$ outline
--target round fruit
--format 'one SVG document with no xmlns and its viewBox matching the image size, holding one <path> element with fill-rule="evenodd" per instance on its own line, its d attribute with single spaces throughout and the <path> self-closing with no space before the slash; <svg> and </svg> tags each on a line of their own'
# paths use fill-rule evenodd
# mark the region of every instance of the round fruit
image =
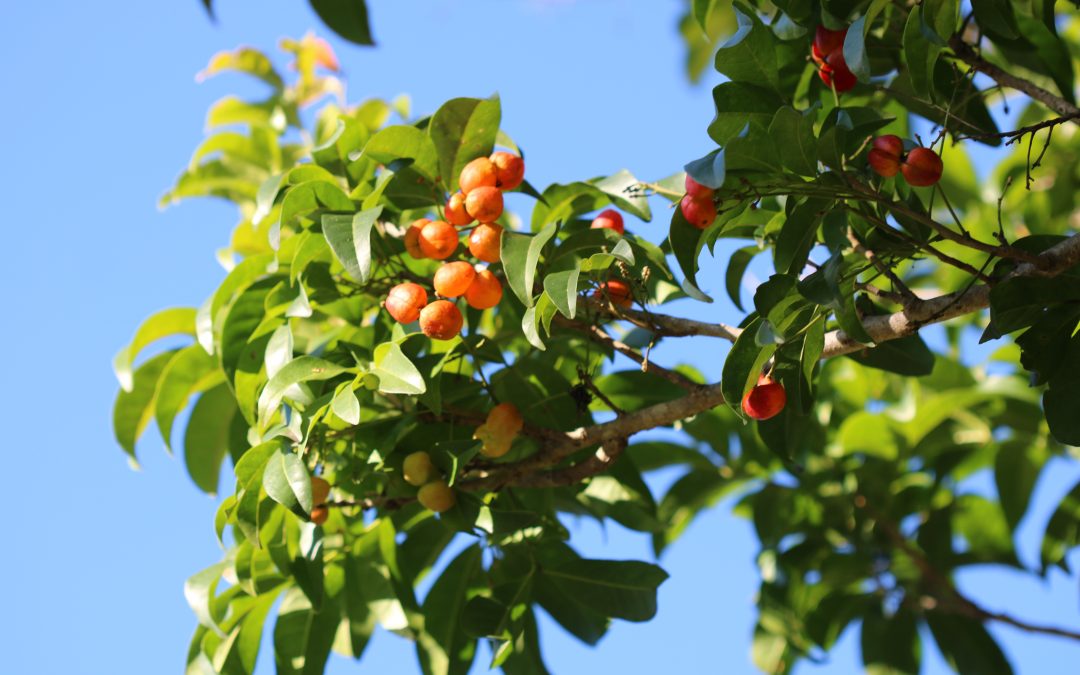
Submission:
<svg viewBox="0 0 1080 675">
<path fill-rule="evenodd" d="M 495 187 L 482 186 L 475 188 L 468 193 L 465 200 L 465 207 L 469 215 L 482 223 L 492 223 L 502 214 L 504 206 L 502 193 Z"/>
<path fill-rule="evenodd" d="M 512 446 L 513 438 L 497 434 L 490 429 L 487 424 L 481 424 L 474 432 L 473 438 L 482 441 L 480 453 L 486 457 L 491 458 L 499 458 L 506 454 Z"/>
<path fill-rule="evenodd" d="M 404 243 L 407 253 L 415 259 L 422 259 L 426 257 L 422 252 L 419 241 L 420 233 L 424 226 L 431 222 L 428 218 L 421 218 L 412 223 L 404 236 Z"/>
<path fill-rule="evenodd" d="M 837 31 L 828 29 L 819 25 L 816 30 L 814 40 L 812 46 L 812 56 L 823 60 L 838 50 L 842 50 L 848 28 Z"/>
<path fill-rule="evenodd" d="M 497 167 L 491 160 L 485 157 L 481 157 L 473 160 L 464 166 L 459 177 L 460 190 L 467 195 L 477 187 L 497 187 Z"/>
<path fill-rule="evenodd" d="M 362 386 L 369 391 L 373 391 L 377 390 L 381 382 L 376 374 L 368 372 L 370 373 L 365 373 L 362 379 Z"/>
<path fill-rule="evenodd" d="M 592 297 L 604 301 L 608 300 L 616 306 L 623 308 L 629 308 L 632 304 L 632 293 L 628 284 L 620 280 L 610 280 L 603 284 L 593 292 Z"/>
<path fill-rule="evenodd" d="M 525 170 L 523 159 L 519 156 L 503 151 L 497 151 L 491 155 L 490 159 L 496 168 L 496 187 L 505 191 L 512 190 L 522 183 Z"/>
<path fill-rule="evenodd" d="M 894 176 L 900 171 L 901 163 L 900 157 L 875 147 L 871 149 L 868 155 L 868 162 L 871 168 L 878 174 L 886 178 Z"/>
<path fill-rule="evenodd" d="M 714 193 L 714 190 L 703 185 L 694 180 L 688 173 L 684 182 L 686 194 L 696 200 L 707 200 L 711 201 Z"/>
<path fill-rule="evenodd" d="M 418 491 L 417 498 L 421 505 L 430 510 L 437 513 L 445 512 L 454 506 L 456 502 L 456 498 L 454 493 L 444 480 L 438 479 L 430 482 L 422 486 Z"/>
<path fill-rule="evenodd" d="M 904 153 L 903 141 L 900 137 L 892 134 L 875 137 L 872 143 L 872 147 L 898 158 L 902 157 Z"/>
<path fill-rule="evenodd" d="M 755 386 L 744 396 L 742 403 L 742 409 L 750 417 L 757 420 L 766 420 L 780 413 L 786 404 L 786 393 L 781 383 L 774 380 L 769 376 L 762 375 Z"/>
<path fill-rule="evenodd" d="M 476 273 L 472 283 L 465 292 L 465 300 L 470 307 L 481 310 L 487 309 L 497 306 L 501 300 L 503 293 L 501 282 L 490 270 L 484 269 Z"/>
<path fill-rule="evenodd" d="M 385 308 L 394 319 L 400 323 L 407 324 L 417 320 L 427 304 L 427 293 L 424 288 L 415 283 L 408 282 L 392 287 L 384 303 Z"/>
<path fill-rule="evenodd" d="M 934 185 L 940 180 L 943 169 L 942 159 L 933 151 L 928 148 L 918 147 L 909 152 L 900 168 L 906 181 L 911 185 L 917 187 L 925 187 Z"/>
<path fill-rule="evenodd" d="M 423 333 L 432 339 L 447 340 L 452 339 L 459 334 L 463 324 L 463 317 L 457 306 L 447 300 L 437 300 L 423 308 L 419 315 L 420 327 Z"/>
<path fill-rule="evenodd" d="M 452 225 L 443 221 L 433 221 L 423 226 L 419 236 L 419 246 L 424 257 L 440 260 L 446 259 L 456 250 L 458 243 L 458 232 Z"/>
<path fill-rule="evenodd" d="M 316 476 L 311 478 L 312 505 L 316 507 L 326 503 L 329 496 L 330 485 L 325 479 Z"/>
<path fill-rule="evenodd" d="M 715 205 L 711 199 L 695 199 L 689 193 L 680 200 L 680 209 L 685 219 L 697 229 L 704 229 L 711 225 L 716 218 L 717 214 Z"/>
<path fill-rule="evenodd" d="M 514 437 L 523 429 L 524 421 L 520 412 L 513 403 L 505 402 L 494 406 L 487 416 L 486 425 L 491 432 L 498 435 Z"/>
<path fill-rule="evenodd" d="M 428 453 L 423 451 L 418 451 L 410 454 L 406 457 L 403 463 L 403 474 L 405 481 L 414 486 L 421 486 L 437 478 L 437 471 Z"/>
<path fill-rule="evenodd" d="M 857 79 L 847 66 L 842 51 L 835 51 L 828 55 L 825 62 L 819 70 L 819 77 L 826 86 L 835 89 L 837 93 L 843 93 L 852 89 L 857 84 Z"/>
<path fill-rule="evenodd" d="M 456 226 L 466 226 L 472 223 L 474 219 L 470 216 L 465 207 L 465 196 L 460 192 L 455 192 L 448 200 L 444 210 L 445 216 L 448 222 Z"/>
<path fill-rule="evenodd" d="M 591 229 L 611 229 L 621 235 L 625 230 L 623 218 L 619 212 L 613 209 L 608 209 L 603 211 L 591 222 Z"/>
<path fill-rule="evenodd" d="M 470 253 L 482 262 L 495 263 L 500 261 L 501 239 L 503 229 L 500 225 L 492 223 L 485 223 L 474 228 L 469 237 L 468 246 Z"/>
<path fill-rule="evenodd" d="M 476 272 L 472 265 L 463 261 L 458 261 L 443 264 L 435 273 L 433 283 L 436 293 L 446 298 L 455 298 L 466 293 L 472 284 L 476 276 Z"/>
<path fill-rule="evenodd" d="M 329 511 L 328 507 L 324 505 L 314 507 L 311 511 L 310 516 L 311 522 L 317 525 L 321 525 L 325 523 L 329 515 Z"/>
</svg>

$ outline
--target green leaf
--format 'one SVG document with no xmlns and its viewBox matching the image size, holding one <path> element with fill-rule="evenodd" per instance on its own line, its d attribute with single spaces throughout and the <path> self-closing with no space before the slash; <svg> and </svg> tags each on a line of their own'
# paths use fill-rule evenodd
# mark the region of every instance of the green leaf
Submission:
<svg viewBox="0 0 1080 675">
<path fill-rule="evenodd" d="M 497 95 L 489 99 L 455 98 L 443 104 L 431 118 L 428 128 L 428 132 L 437 151 L 439 160 L 440 182 L 451 192 L 458 190 L 458 179 L 461 171 L 467 163 L 479 157 L 488 157 L 494 149 L 501 116 L 501 104 Z"/>
<path fill-rule="evenodd" d="M 1055 439 L 1062 443 L 1075 446 L 1080 444 L 1080 415 L 1076 415 L 1076 403 L 1080 398 L 1080 380 L 1073 379 L 1066 381 L 1053 381 L 1043 397 L 1043 405 L 1048 425 L 1051 433 Z"/>
<path fill-rule="evenodd" d="M 645 221 L 651 220 L 651 212 L 646 193 L 639 180 L 628 171 L 624 169 L 610 176 L 589 181 L 589 183 L 609 197 L 615 206 Z"/>
<path fill-rule="evenodd" d="M 1026 513 L 1031 496 L 1046 457 L 1045 451 L 1038 446 L 1025 440 L 1016 439 L 1003 442 L 999 446 L 995 457 L 994 474 L 999 501 L 1011 531 L 1015 531 L 1018 525 Z"/>
<path fill-rule="evenodd" d="M 316 612 L 307 596 L 298 588 L 290 588 L 286 593 L 279 610 L 273 636 L 277 675 L 319 675 L 323 673 L 333 642 L 337 626 L 340 621 L 340 610 L 336 603 L 326 603 Z"/>
<path fill-rule="evenodd" d="M 1014 39 L 1020 36 L 1015 13 L 1009 0 L 972 0 L 971 5 L 977 23 L 985 32 L 994 33 L 1006 39 Z"/>
<path fill-rule="evenodd" d="M 801 176 L 813 177 L 818 175 L 817 150 L 817 140 L 814 134 L 815 109 L 800 112 L 786 105 L 778 110 L 769 127 L 768 134 L 775 144 L 784 167 Z"/>
<path fill-rule="evenodd" d="M 176 415 L 185 408 L 191 395 L 204 391 L 218 383 L 223 379 L 216 360 L 209 356 L 200 345 L 196 344 L 182 349 L 168 362 L 159 379 L 155 396 L 154 412 L 156 421 L 167 449 L 171 449 L 171 431 Z"/>
<path fill-rule="evenodd" d="M 728 265 L 725 276 L 725 282 L 727 293 L 737 308 L 741 311 L 745 311 L 741 300 L 742 280 L 746 269 L 753 258 L 760 250 L 756 245 L 735 250 L 729 259 Z"/>
<path fill-rule="evenodd" d="M 359 423 L 361 410 L 359 401 L 351 385 L 346 384 L 334 397 L 331 403 L 331 409 L 335 415 L 351 425 L 355 425 Z"/>
<path fill-rule="evenodd" d="M 113 368 L 122 388 L 126 391 L 131 391 L 133 386 L 132 375 L 132 365 L 143 348 L 160 339 L 175 335 L 195 335 L 195 320 L 196 310 L 192 308 L 171 308 L 157 312 L 144 320 L 137 330 L 132 342 L 118 353 L 113 360 Z"/>
<path fill-rule="evenodd" d="M 1080 544 L 1080 483 L 1077 483 L 1061 501 L 1049 520 L 1045 530 L 1041 547 L 1041 557 L 1043 575 L 1051 565 L 1056 565 L 1069 572 L 1066 555 L 1071 550 Z"/>
<path fill-rule="evenodd" d="M 962 616 L 929 611 L 924 617 L 939 648 L 946 661 L 957 673 L 992 673 L 996 675 L 1011 675 L 1013 670 L 1008 660 L 996 642 L 980 621 Z"/>
<path fill-rule="evenodd" d="M 740 134 L 752 123 L 765 127 L 770 123 L 778 109 L 783 105 L 783 100 L 776 92 L 753 83 L 732 81 L 719 84 L 712 90 L 716 114 L 708 129 L 709 136 L 720 145 L 724 146 Z"/>
<path fill-rule="evenodd" d="M 264 471 L 269 458 L 277 452 L 284 449 L 284 445 L 280 438 L 254 446 L 244 453 L 233 467 L 237 482 L 237 502 L 235 516 L 237 525 L 248 540 L 256 547 L 262 547 L 259 537 L 260 519 L 259 505 L 262 500 L 262 488 Z"/>
<path fill-rule="evenodd" d="M 871 75 L 870 59 L 865 46 L 865 39 L 867 16 L 865 15 L 855 21 L 848 27 L 842 49 L 844 59 L 850 71 L 857 77 L 860 82 L 868 83 Z"/>
<path fill-rule="evenodd" d="M 523 314 L 521 328 L 528 342 L 538 350 L 545 351 L 546 347 L 540 335 L 539 324 L 537 310 L 541 305 L 539 302 L 536 306 L 526 308 Z M 541 298 L 541 303 L 546 299 L 548 303 L 552 303 L 545 293 Z"/>
<path fill-rule="evenodd" d="M 673 213 L 668 237 L 671 249 L 685 277 L 684 290 L 692 289 L 700 296 L 695 298 L 710 303 L 712 299 L 697 289 L 696 275 L 699 268 L 698 263 L 698 258 L 707 240 L 708 235 L 705 231 L 697 229 L 686 220 L 680 209 L 676 208 Z"/>
<path fill-rule="evenodd" d="M 728 406 L 741 416 L 741 402 L 744 395 L 756 382 L 762 367 L 775 351 L 775 344 L 763 347 L 756 344 L 755 336 L 762 319 L 756 317 L 737 338 L 724 362 L 721 380 L 721 389 Z"/>
<path fill-rule="evenodd" d="M 135 454 L 136 442 L 153 416 L 155 395 L 159 379 L 170 361 L 178 352 L 174 350 L 156 355 L 141 365 L 134 373 L 130 391 L 121 390 L 118 394 L 113 409 L 113 426 L 116 439 L 129 456 L 129 461 L 134 467 L 138 466 Z"/>
<path fill-rule="evenodd" d="M 323 233 L 335 256 L 341 263 L 349 275 L 362 284 L 370 279 L 372 262 L 371 249 L 371 232 L 382 211 L 382 206 L 378 206 L 350 215 L 324 214 L 322 218 Z"/>
<path fill-rule="evenodd" d="M 200 395 L 193 409 L 184 435 L 184 462 L 190 477 L 201 490 L 212 495 L 217 493 L 221 465 L 228 450 L 231 429 L 238 410 L 231 390 L 226 384 L 220 384 Z"/>
<path fill-rule="evenodd" d="M 221 617 L 215 615 L 212 609 L 217 584 L 228 565 L 224 562 L 219 562 L 189 577 L 184 584 L 184 597 L 195 614 L 199 624 L 223 636 L 218 625 Z"/>
<path fill-rule="evenodd" d="M 280 450 L 267 460 L 263 475 L 263 487 L 271 498 L 284 506 L 300 517 L 306 519 L 310 513 L 312 506 L 311 480 L 304 462 L 294 452 Z"/>
<path fill-rule="evenodd" d="M 504 232 L 501 241 L 501 259 L 507 282 L 518 297 L 526 307 L 533 307 L 533 289 L 536 270 L 542 250 L 547 243 L 556 234 L 557 226 L 553 224 L 546 227 L 535 235 L 531 236 L 509 231 Z"/>
<path fill-rule="evenodd" d="M 309 0 L 311 6 L 325 24 L 341 37 L 356 44 L 370 46 L 375 44 L 371 33 L 365 0 Z"/>
<path fill-rule="evenodd" d="M 590 559 L 577 559 L 541 569 L 540 576 L 559 587 L 562 591 L 588 606 L 610 617 L 639 622 L 651 620 L 656 614 L 656 590 L 668 576 L 660 567 L 645 562 Z"/>
<path fill-rule="evenodd" d="M 776 91 L 779 87 L 779 67 L 776 50 L 776 39 L 770 30 L 752 14 L 748 14 L 736 7 L 734 11 L 738 26 L 736 32 L 718 49 L 715 59 L 716 70 L 736 82 L 745 82 L 768 86 Z"/>
<path fill-rule="evenodd" d="M 408 167 L 434 183 L 439 172 L 438 165 L 438 154 L 434 143 L 428 134 L 414 126 L 396 125 L 385 128 L 374 135 L 365 146 L 361 154 L 380 164 L 390 165 L 400 160 L 411 160 Z"/>
<path fill-rule="evenodd" d="M 571 269 L 549 274 L 543 280 L 544 289 L 561 314 L 571 319 L 575 318 L 578 295 L 578 281 L 580 273 L 581 263 L 580 258 L 573 257 L 574 264 Z"/>
<path fill-rule="evenodd" d="M 777 271 L 797 275 L 801 273 L 806 264 L 810 251 L 817 239 L 818 229 L 824 215 L 831 206 L 830 202 L 824 199 L 810 198 L 795 207 L 785 221 L 777 238 L 774 253 L 774 263 Z"/>
<path fill-rule="evenodd" d="M 922 16 L 923 4 L 911 9 L 904 31 L 902 40 L 903 52 L 907 65 L 907 72 L 910 78 L 911 87 L 916 96 L 928 100 L 932 100 L 931 89 L 934 69 L 941 51 L 941 47 L 927 39 L 922 30 L 923 20 Z"/>
<path fill-rule="evenodd" d="M 862 658 L 868 675 L 919 675 L 921 660 L 921 652 L 917 621 L 914 615 L 909 611 L 903 609 L 888 618 L 882 613 L 880 605 L 875 605 L 863 617 L 861 633 L 861 644 Z"/>
<path fill-rule="evenodd" d="M 481 570 L 481 551 L 479 546 L 474 545 L 467 548 L 450 563 L 432 587 L 423 603 L 424 631 L 417 639 L 417 650 L 425 673 L 431 675 L 464 674 L 468 672 L 475 654 L 474 640 L 466 635 L 461 619 L 469 591 L 474 579 Z"/>
<path fill-rule="evenodd" d="M 418 395 L 424 393 L 427 388 L 421 373 L 403 352 L 398 344 L 393 342 L 379 344 L 375 349 L 372 372 L 379 378 L 379 391 L 383 393 L 396 393 L 410 395 Z"/>
<path fill-rule="evenodd" d="M 263 52 L 251 47 L 240 47 L 234 50 L 219 52 L 213 56 L 205 69 L 196 75 L 196 81 L 200 82 L 224 71 L 235 71 L 253 76 L 280 90 L 283 86 L 283 81 L 270 60 Z M 205 3 L 209 11 L 209 0 Z"/>
<path fill-rule="evenodd" d="M 717 149 L 712 151 L 705 156 L 687 163 L 684 168 L 688 175 L 696 182 L 708 188 L 715 189 L 722 187 L 726 176 L 725 157 L 722 149 Z"/>
<path fill-rule="evenodd" d="M 935 361 L 935 355 L 918 334 L 885 342 L 871 348 L 848 354 L 847 357 L 865 366 L 912 377 L 919 377 L 931 374 Z"/>
<path fill-rule="evenodd" d="M 296 384 L 311 381 L 318 381 L 330 379 L 348 370 L 334 363 L 316 357 L 305 355 L 296 358 L 285 365 L 267 383 L 258 400 L 258 416 L 261 427 L 265 429 L 269 419 L 278 408 L 287 389 Z"/>
</svg>

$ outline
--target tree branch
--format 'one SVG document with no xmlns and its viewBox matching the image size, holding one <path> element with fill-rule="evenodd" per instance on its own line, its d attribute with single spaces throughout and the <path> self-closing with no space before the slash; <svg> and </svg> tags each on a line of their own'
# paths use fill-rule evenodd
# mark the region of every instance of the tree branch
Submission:
<svg viewBox="0 0 1080 675">
<path fill-rule="evenodd" d="M 1080 109 L 1060 96 L 1040 87 L 1029 80 L 1023 79 L 1007 72 L 987 61 L 975 51 L 972 45 L 966 43 L 958 34 L 949 39 L 949 45 L 956 57 L 976 70 L 985 74 L 1000 85 L 1019 91 L 1038 101 L 1059 115 L 1069 117 L 1074 120 L 1080 116 Z"/>
</svg>

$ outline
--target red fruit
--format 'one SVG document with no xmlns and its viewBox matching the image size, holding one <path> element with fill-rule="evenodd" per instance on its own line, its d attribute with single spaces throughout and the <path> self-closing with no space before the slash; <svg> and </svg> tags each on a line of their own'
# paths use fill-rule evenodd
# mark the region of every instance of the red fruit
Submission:
<svg viewBox="0 0 1080 675">
<path fill-rule="evenodd" d="M 503 229 L 500 225 L 493 223 L 488 224 L 481 224 L 472 230 L 468 242 L 468 247 L 471 254 L 483 262 L 492 263 L 499 262 L 501 257 L 501 237 Z"/>
<path fill-rule="evenodd" d="M 684 181 L 686 194 L 697 200 L 702 200 L 707 199 L 711 201 L 714 194 L 714 190 L 696 182 L 688 173 Z"/>
<path fill-rule="evenodd" d="M 716 219 L 717 213 L 715 205 L 711 199 L 696 199 L 687 193 L 680 202 L 680 209 L 685 219 L 697 229 L 705 229 Z"/>
<path fill-rule="evenodd" d="M 433 221 L 423 226 L 420 232 L 418 241 L 420 250 L 424 257 L 440 260 L 445 259 L 451 255 L 458 246 L 458 231 L 451 225 L 443 221 Z"/>
<path fill-rule="evenodd" d="M 481 157 L 470 161 L 462 170 L 459 177 L 460 190 L 466 195 L 477 187 L 495 187 L 497 183 L 497 167 L 489 158 Z"/>
<path fill-rule="evenodd" d="M 490 156 L 490 160 L 496 166 L 496 187 L 505 191 L 512 190 L 522 183 L 525 170 L 523 159 L 519 156 L 503 151 L 497 151 Z"/>
<path fill-rule="evenodd" d="M 899 158 L 903 157 L 904 151 L 902 139 L 898 136 L 890 134 L 877 137 L 872 141 L 872 147 Z"/>
<path fill-rule="evenodd" d="M 471 264 L 461 261 L 444 263 L 434 274 L 433 285 L 436 293 L 444 297 L 453 298 L 463 295 L 473 283 L 476 275 L 475 270 Z"/>
<path fill-rule="evenodd" d="M 838 50 L 842 50 L 847 31 L 847 28 L 837 31 L 831 30 L 819 25 L 816 30 L 814 40 L 812 46 L 812 55 L 823 60 Z"/>
<path fill-rule="evenodd" d="M 481 310 L 495 307 L 501 300 L 503 293 L 500 281 L 490 270 L 484 269 L 476 274 L 471 284 L 465 292 L 465 300 L 470 307 Z"/>
<path fill-rule="evenodd" d="M 828 56 L 819 70 L 819 77 L 826 86 L 835 89 L 837 93 L 843 93 L 851 90 L 857 84 L 857 79 L 847 66 L 842 51 L 835 51 Z"/>
<path fill-rule="evenodd" d="M 623 234 L 625 230 L 623 218 L 619 212 L 613 209 L 608 209 L 603 211 L 591 222 L 591 229 L 611 229 L 621 235 Z"/>
<path fill-rule="evenodd" d="M 441 340 L 450 340 L 458 335 L 463 325 L 463 317 L 457 306 L 447 300 L 436 300 L 422 309 L 419 314 L 420 327 L 423 333 L 431 338 Z"/>
<path fill-rule="evenodd" d="M 482 223 L 488 223 L 495 222 L 502 213 L 504 207 L 502 194 L 497 188 L 490 186 L 481 186 L 473 189 L 468 193 L 465 199 L 465 207 L 469 215 Z"/>
<path fill-rule="evenodd" d="M 917 187 L 925 187 L 934 185 L 940 180 L 943 169 L 942 159 L 933 151 L 928 148 L 918 147 L 908 153 L 900 168 L 906 181 L 911 185 Z"/>
<path fill-rule="evenodd" d="M 628 308 L 632 305 L 633 299 L 632 291 L 626 282 L 619 280 L 610 280 L 603 284 L 593 292 L 592 297 L 598 299 L 603 302 L 608 300 L 617 307 Z"/>
<path fill-rule="evenodd" d="M 781 383 L 766 375 L 762 375 L 755 386 L 743 397 L 742 408 L 746 415 L 757 420 L 765 420 L 775 416 L 782 411 L 786 403 L 786 393 Z"/>
<path fill-rule="evenodd" d="M 456 226 L 466 226 L 472 223 L 474 219 L 470 216 L 465 207 L 465 195 L 459 191 L 450 196 L 444 209 L 445 217 L 448 222 Z"/>
<path fill-rule="evenodd" d="M 424 288 L 414 283 L 408 282 L 392 287 L 384 303 L 385 308 L 392 317 L 400 323 L 407 324 L 417 320 L 422 310 L 427 304 L 427 294 Z"/>
</svg>

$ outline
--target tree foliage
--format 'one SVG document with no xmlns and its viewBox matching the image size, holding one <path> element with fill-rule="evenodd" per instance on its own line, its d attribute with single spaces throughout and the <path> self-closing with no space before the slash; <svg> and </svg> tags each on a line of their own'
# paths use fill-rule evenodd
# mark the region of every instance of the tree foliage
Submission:
<svg viewBox="0 0 1080 675">
<path fill-rule="evenodd" d="M 651 538 L 658 557 L 702 511 L 729 497 L 758 533 L 761 581 L 751 656 L 764 672 L 789 672 L 800 659 L 826 652 L 849 627 L 858 631 L 868 672 L 918 672 L 926 634 L 959 672 L 1012 672 L 985 624 L 995 621 L 1076 640 L 1080 634 L 988 611 L 954 587 L 953 573 L 970 565 L 996 565 L 1043 576 L 1080 543 L 1077 485 L 1045 528 L 1040 566 L 1028 570 L 1016 555 L 1014 537 L 1045 464 L 1080 442 L 1079 242 L 1074 235 L 1078 188 L 1074 67 L 1080 46 L 1076 9 L 1010 0 L 973 1 L 968 15 L 956 0 L 734 2 L 693 0 L 683 26 L 693 76 L 716 44 L 715 118 L 688 175 L 711 194 L 717 217 L 700 229 L 674 207 L 665 241 L 589 226 L 595 212 L 609 207 L 646 222 L 683 198 L 686 173 L 643 181 L 624 169 L 538 188 L 525 181 L 516 190 L 535 201 L 530 215 L 504 212 L 500 262 L 488 265 L 507 290 L 493 310 L 465 309 L 462 335 L 442 341 L 393 320 L 382 305 L 390 289 L 403 281 L 429 285 L 439 263 L 408 256 L 404 236 L 415 219 L 439 218 L 465 164 L 498 148 L 521 152 L 500 124 L 500 99 L 458 98 L 417 119 L 405 99 L 344 104 L 333 52 L 316 38 L 282 42 L 297 71 L 288 81 L 263 53 L 247 47 L 214 56 L 203 76 L 236 70 L 264 81 L 269 93 L 254 102 L 228 96 L 210 108 L 208 135 L 163 202 L 208 195 L 236 203 L 240 218 L 219 258 L 228 274 L 200 307 L 166 309 L 148 318 L 114 361 L 121 388 L 113 411 L 117 439 L 129 456 L 152 418 L 171 448 L 178 415 L 192 404 L 182 443 L 186 468 L 199 489 L 215 494 L 226 457 L 232 462 L 215 525 L 225 557 L 189 579 L 184 590 L 198 621 L 188 658 L 188 673 L 251 673 L 272 606 L 274 659 L 280 673 L 320 673 L 331 650 L 360 659 L 377 625 L 414 641 L 424 673 L 462 673 L 471 668 L 479 639 L 491 642 L 494 666 L 510 673 L 546 673 L 537 638 L 536 611 L 544 611 L 576 638 L 595 645 L 617 620 L 648 621 L 667 573 L 652 562 L 583 558 L 559 518 L 569 514 L 617 523 Z M 884 178 L 867 163 L 875 138 L 891 134 L 941 155 L 946 169 L 936 185 L 912 187 L 902 174 Z M 713 302 L 695 283 L 700 265 L 726 264 L 727 291 L 746 316 L 734 326 L 664 312 L 676 298 Z M 658 365 L 651 347 L 688 336 L 731 342 L 720 382 L 708 384 L 691 363 Z M 438 515 L 422 507 L 401 469 L 405 456 L 425 451 L 453 490 L 457 504 Z M 474 435 L 495 402 L 511 402 L 524 416 L 523 430 L 504 457 L 485 458 Z M 824 85 L 811 46 L 819 26 L 846 31 L 840 52 L 856 81 L 850 91 Z M 783 384 L 788 403 L 776 418 L 749 422 L 740 403 L 764 371 Z M 763 255 L 775 271 L 747 300 L 741 293 L 746 267 Z M 980 146 L 1004 147 L 1004 158 L 985 182 L 979 176 Z M 312 475 L 332 483 L 328 514 L 315 518 Z M 648 474 L 675 468 L 681 474 L 664 494 L 653 494 Z M 311 2 L 322 18 L 348 38 L 333 12 L 351 3 Z M 190 335 L 190 345 L 144 355 L 158 339 Z M 997 494 L 974 491 L 967 479 L 991 471 Z M 724 262 L 704 257 L 730 238 L 742 245 Z M 615 279 L 627 284 L 632 308 L 602 289 Z M 637 434 L 657 427 L 677 427 L 677 441 Z M 999 128 L 1003 105 L 1019 112 L 1013 131 Z M 941 338 L 925 340 L 920 330 L 948 320 Z M 972 334 L 996 346 L 973 354 Z"/>
</svg>

